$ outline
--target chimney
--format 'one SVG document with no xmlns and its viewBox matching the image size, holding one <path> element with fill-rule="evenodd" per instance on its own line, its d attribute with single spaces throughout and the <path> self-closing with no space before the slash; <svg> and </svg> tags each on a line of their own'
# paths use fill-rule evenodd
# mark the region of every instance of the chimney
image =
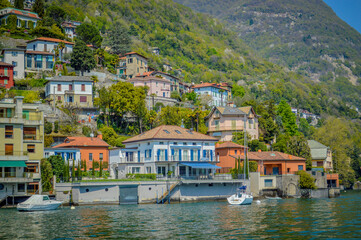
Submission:
<svg viewBox="0 0 361 240">
<path fill-rule="evenodd" d="M 97 137 L 97 138 L 102 139 L 103 139 L 102 136 L 102 134 L 99 134 Z"/>
<path fill-rule="evenodd" d="M 218 148 L 220 144 L 219 143 L 218 141 L 215 145 L 215 148 Z"/>
<path fill-rule="evenodd" d="M 260 150 L 259 148 L 258 152 L 262 152 L 261 148 Z"/>
<path fill-rule="evenodd" d="M 17 118 L 21 119 L 23 116 L 23 102 L 24 96 L 18 96 L 14 97 L 14 99 L 16 104 L 15 109 L 15 118 Z"/>
</svg>

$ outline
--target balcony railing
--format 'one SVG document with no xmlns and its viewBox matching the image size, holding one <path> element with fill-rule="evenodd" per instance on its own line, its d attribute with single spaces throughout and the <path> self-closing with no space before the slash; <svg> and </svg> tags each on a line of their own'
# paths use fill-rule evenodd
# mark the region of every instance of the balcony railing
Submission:
<svg viewBox="0 0 361 240">
<path fill-rule="evenodd" d="M 42 120 L 42 116 L 40 115 L 29 115 L 23 114 L 23 119 L 28 120 L 34 121 L 38 121 Z"/>
<path fill-rule="evenodd" d="M 26 151 L 0 151 L 0 156 L 5 156 L 3 155 L 8 156 L 27 156 L 28 154 L 28 152 Z"/>
<path fill-rule="evenodd" d="M 243 131 L 243 126 L 221 126 L 223 127 L 219 126 L 210 126 L 208 130 L 209 131 L 235 131 L 235 130 L 239 131 Z"/>
<path fill-rule="evenodd" d="M 23 136 L 23 140 L 42 140 L 43 138 L 43 136 L 42 135 L 30 134 L 24 134 Z"/>
</svg>

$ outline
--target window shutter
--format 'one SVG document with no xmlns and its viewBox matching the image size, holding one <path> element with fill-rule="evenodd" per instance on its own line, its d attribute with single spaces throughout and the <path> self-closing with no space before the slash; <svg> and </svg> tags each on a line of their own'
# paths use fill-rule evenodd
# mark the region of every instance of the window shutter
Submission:
<svg viewBox="0 0 361 240">
<path fill-rule="evenodd" d="M 198 148 L 198 161 L 200 161 L 200 150 Z"/>
<path fill-rule="evenodd" d="M 182 151 L 183 150 L 179 149 L 179 161 L 182 161 Z"/>
<path fill-rule="evenodd" d="M 213 161 L 213 150 L 210 150 L 210 156 L 211 154 L 210 158 L 211 156 L 211 161 Z"/>
<path fill-rule="evenodd" d="M 194 151 L 195 150 L 191 149 L 191 161 L 194 161 Z"/>
<path fill-rule="evenodd" d="M 165 149 L 165 160 L 168 161 L 168 156 L 167 149 Z"/>
<path fill-rule="evenodd" d="M 171 155 L 174 156 L 174 149 L 171 149 Z"/>
<path fill-rule="evenodd" d="M 150 148 L 149 152 L 149 156 L 151 159 L 152 153 L 151 155 L 152 151 Z"/>
<path fill-rule="evenodd" d="M 159 162 L 160 156 L 160 149 L 158 149 L 157 152 L 157 159 Z"/>
<path fill-rule="evenodd" d="M 203 150 L 203 156 L 205 159 L 206 155 L 206 150 Z"/>
</svg>

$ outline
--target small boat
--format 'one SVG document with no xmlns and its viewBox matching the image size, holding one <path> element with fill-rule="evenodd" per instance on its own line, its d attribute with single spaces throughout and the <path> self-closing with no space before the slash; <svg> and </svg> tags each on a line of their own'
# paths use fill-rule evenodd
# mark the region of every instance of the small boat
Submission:
<svg viewBox="0 0 361 240">
<path fill-rule="evenodd" d="M 267 199 L 274 200 L 279 200 L 283 198 L 280 197 L 276 197 L 278 196 L 274 197 L 266 197 L 268 196 L 264 197 Z"/>
<path fill-rule="evenodd" d="M 243 187 L 240 187 L 236 194 L 233 195 L 227 198 L 228 203 L 232 205 L 248 205 L 252 204 L 253 200 L 253 198 L 252 194 L 248 194 L 245 192 L 246 188 L 246 186 L 241 186 Z"/>
<path fill-rule="evenodd" d="M 43 211 L 54 210 L 58 208 L 62 203 L 63 202 L 52 200 L 50 200 L 49 196 L 45 195 L 34 195 L 30 197 L 30 198 L 23 202 L 18 204 L 17 207 L 18 211 Z"/>
</svg>

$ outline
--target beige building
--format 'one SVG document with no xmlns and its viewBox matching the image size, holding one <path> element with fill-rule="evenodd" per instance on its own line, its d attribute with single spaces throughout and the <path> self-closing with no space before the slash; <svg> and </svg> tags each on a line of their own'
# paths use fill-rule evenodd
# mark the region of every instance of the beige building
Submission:
<svg viewBox="0 0 361 240">
<path fill-rule="evenodd" d="M 147 58 L 135 52 L 130 52 L 125 54 L 125 56 L 120 58 L 120 61 L 119 66 L 117 69 L 117 75 L 124 78 L 129 79 L 142 75 L 149 70 L 148 66 L 148 62 Z"/>
<path fill-rule="evenodd" d="M 209 115 L 205 118 L 208 129 L 208 133 L 209 135 L 217 138 L 221 141 L 232 141 L 232 132 L 240 132 L 244 131 L 244 126 L 246 126 L 246 131 L 248 135 L 250 135 L 252 140 L 259 138 L 258 117 L 254 110 L 250 105 L 246 107 L 235 108 L 229 107 L 214 107 L 211 111 Z"/>
<path fill-rule="evenodd" d="M 38 105 L 34 104 L 23 104 L 23 97 L 19 96 L 12 99 L 4 99 L 0 101 L 0 178 L 0 200 L 7 196 L 22 196 L 41 192 L 40 160 L 43 158 L 44 141 L 44 129 L 43 112 L 39 110 Z"/>
<path fill-rule="evenodd" d="M 312 160 L 312 167 L 315 168 L 323 168 L 327 171 L 328 170 L 333 170 L 332 156 L 332 152 L 330 148 L 314 140 L 308 140 L 308 146 L 309 144 Z"/>
</svg>

